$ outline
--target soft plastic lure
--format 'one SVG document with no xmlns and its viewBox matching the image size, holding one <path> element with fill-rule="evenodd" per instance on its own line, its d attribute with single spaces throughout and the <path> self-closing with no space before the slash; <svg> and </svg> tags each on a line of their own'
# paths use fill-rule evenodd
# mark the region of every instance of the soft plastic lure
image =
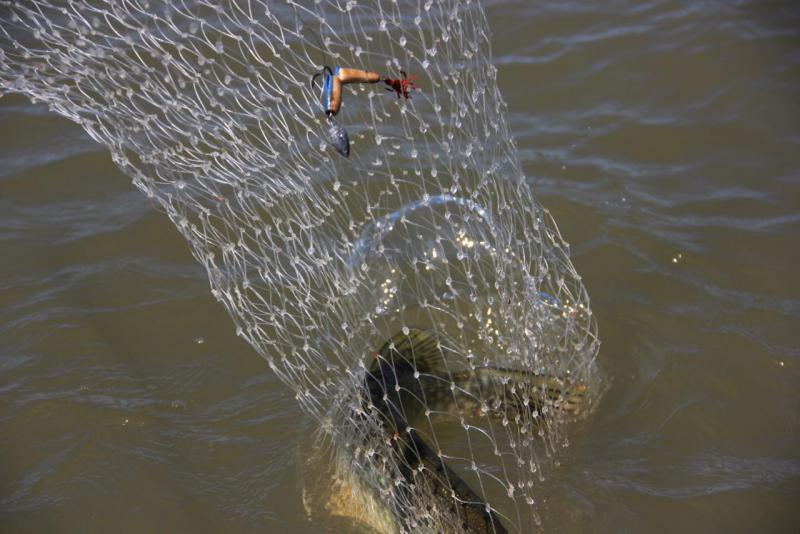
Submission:
<svg viewBox="0 0 800 534">
<path fill-rule="evenodd" d="M 322 77 L 322 92 L 321 96 L 325 114 L 328 120 L 328 128 L 326 132 L 329 143 L 344 157 L 349 157 L 349 137 L 345 129 L 333 123 L 333 117 L 338 114 L 341 107 L 344 85 L 356 83 L 376 83 L 382 81 L 387 85 L 387 89 L 396 92 L 399 99 L 401 95 L 407 99 L 411 98 L 408 90 L 418 88 L 413 81 L 416 76 L 409 78 L 405 72 L 401 70 L 402 78 L 396 79 L 385 77 L 376 72 L 359 69 L 343 67 L 332 68 L 326 65 L 322 69 L 314 74 L 311 79 L 311 88 L 315 86 L 317 77 Z"/>
<path fill-rule="evenodd" d="M 311 82 L 313 87 L 318 76 L 323 76 L 322 97 L 325 110 L 326 116 L 330 117 L 334 116 L 338 113 L 341 106 L 342 98 L 342 86 L 354 83 L 376 83 L 384 79 L 380 74 L 376 72 L 359 69 L 340 67 L 333 69 L 325 65 L 322 70 L 314 74 Z"/>
</svg>

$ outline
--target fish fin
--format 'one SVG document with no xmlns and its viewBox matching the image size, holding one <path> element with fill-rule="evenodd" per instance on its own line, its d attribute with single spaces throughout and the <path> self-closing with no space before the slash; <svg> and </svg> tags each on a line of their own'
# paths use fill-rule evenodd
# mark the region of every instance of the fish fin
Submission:
<svg viewBox="0 0 800 534">
<path fill-rule="evenodd" d="M 413 365 L 415 369 L 421 373 L 437 374 L 446 371 L 444 354 L 441 349 L 438 341 L 429 332 L 419 329 L 407 329 L 407 333 L 399 332 L 383 345 L 378 354 L 386 361 L 392 362 L 399 357 Z"/>
</svg>

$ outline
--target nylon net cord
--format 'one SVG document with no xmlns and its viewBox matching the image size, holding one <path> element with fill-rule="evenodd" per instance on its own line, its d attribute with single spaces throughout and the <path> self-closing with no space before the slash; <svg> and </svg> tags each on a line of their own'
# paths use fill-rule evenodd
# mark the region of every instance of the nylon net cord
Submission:
<svg viewBox="0 0 800 534">
<path fill-rule="evenodd" d="M 538 522 L 536 493 L 566 439 L 569 422 L 588 409 L 598 387 L 595 359 L 599 345 L 586 291 L 552 218 L 537 202 L 520 168 L 491 59 L 490 31 L 481 5 L 471 0 L 417 1 L 180 1 L 167 3 L 130 0 L 57 2 L 30 0 L 0 3 L 0 95 L 18 91 L 81 125 L 95 140 L 108 147 L 116 164 L 166 212 L 208 274 L 212 295 L 228 309 L 238 333 L 262 355 L 324 434 L 337 477 L 366 508 L 367 524 L 385 531 L 528 531 Z M 405 70 L 419 87 L 406 99 L 385 90 L 384 84 L 345 85 L 341 110 L 332 122 L 350 135 L 350 158 L 344 158 L 332 148 L 320 93 L 308 81 L 325 64 L 370 70 L 395 79 Z"/>
</svg>

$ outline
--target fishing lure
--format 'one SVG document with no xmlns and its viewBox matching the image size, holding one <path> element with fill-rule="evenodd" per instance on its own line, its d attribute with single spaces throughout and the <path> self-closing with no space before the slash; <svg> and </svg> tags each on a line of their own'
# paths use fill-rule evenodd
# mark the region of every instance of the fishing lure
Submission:
<svg viewBox="0 0 800 534">
<path fill-rule="evenodd" d="M 314 88 L 317 77 L 322 76 L 322 97 L 324 110 L 328 121 L 327 135 L 328 141 L 342 156 L 349 157 L 350 148 L 348 135 L 345 129 L 335 123 L 332 118 L 338 113 L 341 106 L 343 86 L 352 83 L 376 83 L 382 78 L 378 73 L 359 69 L 337 67 L 333 69 L 326 65 L 323 69 L 312 76 L 310 87 Z"/>
<path fill-rule="evenodd" d="M 406 99 L 410 98 L 409 89 L 419 89 L 413 81 L 416 76 L 409 78 L 405 72 L 401 71 L 403 77 L 399 80 L 383 76 L 377 72 L 345 67 L 337 67 L 333 69 L 325 64 L 321 70 L 313 74 L 311 81 L 311 89 L 315 87 L 317 78 L 322 76 L 322 92 L 321 96 L 324 110 L 328 123 L 327 135 L 329 143 L 344 157 L 349 157 L 349 137 L 345 129 L 333 123 L 333 118 L 340 111 L 343 95 L 343 86 L 356 83 L 368 83 L 372 84 L 382 81 L 387 85 L 387 89 L 397 93 L 398 99 L 402 94 Z"/>
</svg>

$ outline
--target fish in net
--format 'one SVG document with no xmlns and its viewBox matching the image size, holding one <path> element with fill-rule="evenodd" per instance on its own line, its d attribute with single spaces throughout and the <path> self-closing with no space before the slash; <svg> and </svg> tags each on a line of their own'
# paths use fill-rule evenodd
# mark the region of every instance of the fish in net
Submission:
<svg viewBox="0 0 800 534">
<path fill-rule="evenodd" d="M 0 95 L 18 91 L 72 120 L 109 149 L 114 161 L 170 218 L 208 274 L 212 294 L 230 313 L 237 332 L 266 360 L 318 427 L 336 485 L 359 505 L 358 520 L 384 531 L 487 532 L 528 531 L 538 525 L 537 494 L 567 437 L 570 421 L 589 411 L 600 388 L 595 360 L 599 344 L 587 294 L 551 215 L 539 205 L 521 169 L 492 64 L 489 27 L 482 6 L 474 0 L 318 0 L 314 2 L 187 0 L 165 3 L 144 0 L 0 1 Z M 333 124 L 309 78 L 327 65 L 380 73 L 394 82 L 415 75 L 412 98 L 401 98 L 378 84 L 355 83 L 341 86 L 341 104 Z M 331 124 L 345 132 L 349 159 L 331 141 Z"/>
</svg>

